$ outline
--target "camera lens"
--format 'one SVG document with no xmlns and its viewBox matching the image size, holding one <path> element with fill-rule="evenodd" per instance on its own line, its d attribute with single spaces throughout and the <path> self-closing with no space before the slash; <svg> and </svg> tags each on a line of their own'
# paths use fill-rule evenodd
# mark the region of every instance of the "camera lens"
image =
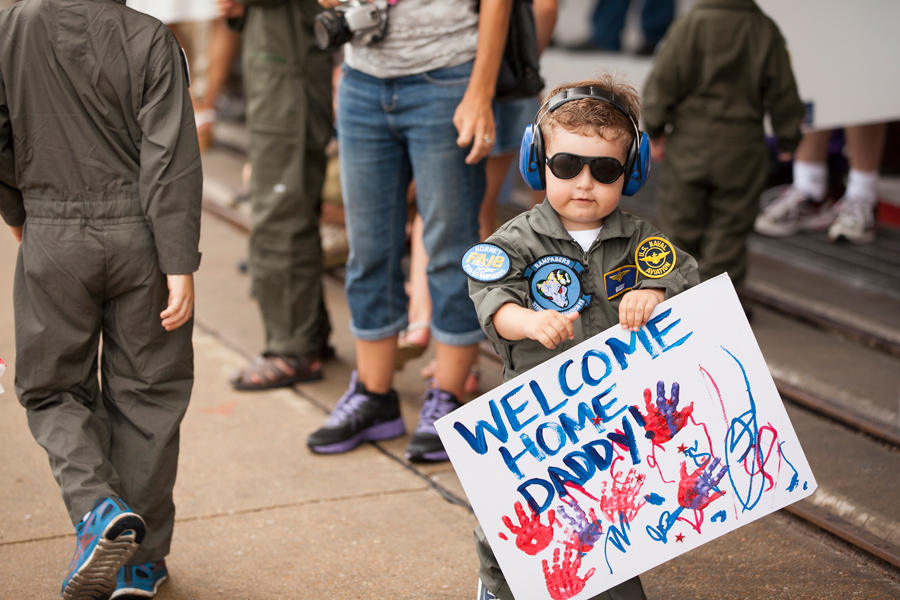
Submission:
<svg viewBox="0 0 900 600">
<path fill-rule="evenodd" d="M 351 40 L 353 33 L 350 31 L 342 14 L 336 11 L 325 11 L 315 17 L 313 26 L 314 40 L 317 47 L 322 50 L 334 49 Z"/>
</svg>

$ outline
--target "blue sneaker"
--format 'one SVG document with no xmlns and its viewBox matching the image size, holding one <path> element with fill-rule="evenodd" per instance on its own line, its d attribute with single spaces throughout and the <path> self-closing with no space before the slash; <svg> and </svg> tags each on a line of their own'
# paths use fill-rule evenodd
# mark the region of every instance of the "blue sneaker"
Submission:
<svg viewBox="0 0 900 600">
<path fill-rule="evenodd" d="M 168 577 L 165 560 L 161 560 L 138 565 L 126 565 L 121 568 L 117 576 L 116 588 L 110 599 L 143 598 L 154 598 L 159 587 Z"/>
<path fill-rule="evenodd" d="M 339 400 L 323 427 L 308 436 L 307 443 L 310 449 L 318 453 L 340 453 L 348 451 L 366 441 L 375 441 L 391 439 L 401 436 L 405 433 L 405 427 L 401 417 L 399 401 L 396 391 L 392 390 L 382 399 L 371 395 L 357 379 L 357 374 L 354 370 L 348 389 Z"/>
<path fill-rule="evenodd" d="M 428 389 L 423 395 L 423 406 L 420 412 L 419 419 L 416 430 L 408 443 L 406 451 L 406 458 L 412 462 L 435 462 L 448 460 L 448 456 L 437 433 L 434 423 L 462 405 L 453 394 L 440 389 L 433 380 L 430 380 Z"/>
<path fill-rule="evenodd" d="M 130 559 L 144 538 L 146 528 L 143 519 L 128 508 L 120 498 L 110 497 L 99 500 L 94 507 L 76 527 L 77 547 L 61 590 L 61 599 L 66 600 L 107 600 L 115 589 L 117 574 L 121 566 Z"/>
</svg>

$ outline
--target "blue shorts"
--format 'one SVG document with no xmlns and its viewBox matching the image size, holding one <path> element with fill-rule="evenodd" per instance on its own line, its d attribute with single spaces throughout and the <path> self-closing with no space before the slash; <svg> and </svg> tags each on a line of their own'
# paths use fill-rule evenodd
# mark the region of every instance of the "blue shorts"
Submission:
<svg viewBox="0 0 900 600">
<path fill-rule="evenodd" d="M 539 101 L 536 96 L 520 99 L 493 103 L 493 110 L 496 128 L 495 143 L 490 156 L 497 156 L 519 152 L 523 135 L 526 128 L 533 123 L 535 117 L 539 107 Z"/>
</svg>

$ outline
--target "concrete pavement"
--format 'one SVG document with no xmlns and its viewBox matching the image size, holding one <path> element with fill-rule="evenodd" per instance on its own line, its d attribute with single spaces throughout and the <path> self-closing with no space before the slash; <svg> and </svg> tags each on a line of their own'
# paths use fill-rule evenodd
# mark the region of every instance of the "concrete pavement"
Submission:
<svg viewBox="0 0 900 600">
<path fill-rule="evenodd" d="M 353 344 L 346 327 L 348 315 L 341 282 L 329 276 L 326 287 L 338 358 L 328 363 L 324 381 L 260 394 L 232 392 L 226 378 L 262 347 L 262 330 L 246 277 L 237 273 L 236 264 L 245 255 L 246 235 L 207 214 L 203 224 L 203 265 L 197 276 L 196 379 L 192 403 L 183 426 L 180 470 L 175 492 L 178 516 L 169 563 L 170 578 L 157 595 L 158 600 L 385 599 L 431 599 L 466 600 L 474 598 L 478 567 L 472 544 L 473 517 L 461 503 L 465 498 L 450 464 L 411 466 L 401 459 L 409 436 L 335 456 L 315 456 L 304 446 L 307 434 L 319 426 L 344 389 L 354 362 Z M 810 598 L 841 600 L 855 596 L 883 600 L 900 597 L 900 587 L 893 573 L 783 513 L 774 514 L 642 575 L 650 600 Z M 0 401 L 0 599 L 55 599 L 74 547 L 74 535 L 42 449 L 33 440 L 12 389 L 14 353 L 11 290 L 15 246 L 11 236 L 0 230 L 0 356 L 12 365 L 1 381 L 8 391 Z M 417 371 L 430 357 L 426 355 L 399 373 L 396 381 L 408 430 L 414 429 L 423 383 Z M 500 384 L 499 366 L 483 358 L 483 390 Z"/>
</svg>

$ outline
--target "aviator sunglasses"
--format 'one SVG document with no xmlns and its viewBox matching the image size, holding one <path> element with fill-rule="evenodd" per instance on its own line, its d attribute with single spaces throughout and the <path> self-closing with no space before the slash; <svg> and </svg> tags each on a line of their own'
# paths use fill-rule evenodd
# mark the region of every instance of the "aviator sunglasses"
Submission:
<svg viewBox="0 0 900 600">
<path fill-rule="evenodd" d="M 624 165 L 614 157 L 587 157 L 563 152 L 544 159 L 555 177 L 562 179 L 571 179 L 577 177 L 586 163 L 593 178 L 601 184 L 611 184 L 618 180 L 625 170 Z"/>
</svg>

